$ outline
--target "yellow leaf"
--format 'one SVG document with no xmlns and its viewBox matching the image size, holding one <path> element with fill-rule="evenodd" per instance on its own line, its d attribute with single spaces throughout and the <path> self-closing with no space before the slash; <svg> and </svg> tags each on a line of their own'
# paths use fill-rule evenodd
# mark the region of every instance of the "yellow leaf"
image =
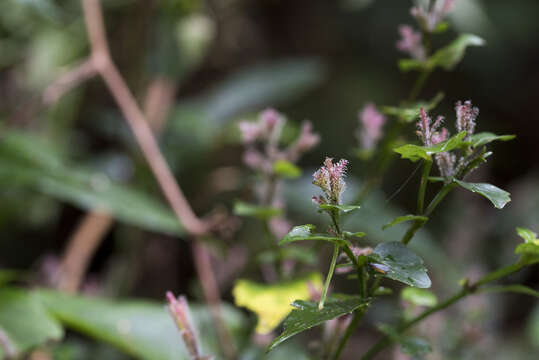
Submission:
<svg viewBox="0 0 539 360">
<path fill-rule="evenodd" d="M 302 278 L 276 284 L 263 284 L 257 283 L 247 280 L 238 280 L 235 285 L 233 291 L 236 306 L 243 306 L 257 314 L 258 320 L 256 328 L 256 332 L 260 334 L 267 334 L 277 327 L 293 308 L 289 305 L 296 300 L 308 300 L 310 297 L 308 282 L 319 292 L 322 288 L 322 276 L 318 273 L 312 273 Z"/>
</svg>

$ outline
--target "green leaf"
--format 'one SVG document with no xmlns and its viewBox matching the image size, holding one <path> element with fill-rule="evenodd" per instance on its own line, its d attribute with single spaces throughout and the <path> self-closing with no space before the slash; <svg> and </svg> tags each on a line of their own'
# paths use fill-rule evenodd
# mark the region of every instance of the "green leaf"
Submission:
<svg viewBox="0 0 539 360">
<path fill-rule="evenodd" d="M 539 291 L 535 290 L 523 285 L 519 284 L 514 284 L 510 285 L 493 286 L 480 288 L 480 292 L 510 292 L 523 294 L 533 296 L 539 298 Z"/>
<path fill-rule="evenodd" d="M 477 193 L 488 199 L 496 208 L 501 209 L 509 202 L 511 201 L 509 193 L 493 185 L 486 183 L 470 183 L 455 179 L 454 181 L 460 186 L 472 192 Z"/>
<path fill-rule="evenodd" d="M 424 224 L 427 220 L 428 222 L 428 217 L 416 215 L 407 215 L 403 216 L 400 216 L 394 219 L 389 223 L 386 224 L 382 226 L 382 230 L 384 230 L 395 225 L 408 221 L 420 221 Z"/>
<path fill-rule="evenodd" d="M 108 343 L 116 347 L 135 358 L 150 360 L 186 360 L 191 359 L 185 349 L 179 333 L 164 304 L 154 302 L 129 300 L 117 301 L 96 297 L 78 296 L 47 290 L 40 290 L 36 294 L 51 314 L 67 327 L 94 339 Z M 190 310 L 195 327 L 200 335 L 202 354 L 213 354 L 220 358 L 220 354 L 216 331 L 211 315 L 207 307 L 194 304 L 189 304 Z M 236 340 L 246 325 L 241 312 L 224 303 L 221 308 L 224 321 Z"/>
<path fill-rule="evenodd" d="M 273 167 L 273 171 L 278 175 L 284 178 L 293 179 L 297 178 L 301 176 L 301 169 L 294 164 L 288 161 L 284 160 L 278 160 L 274 162 Z"/>
<path fill-rule="evenodd" d="M 414 121 L 418 118 L 420 109 L 423 108 L 427 111 L 434 109 L 439 103 L 443 99 L 444 95 L 442 92 L 438 92 L 435 97 L 428 102 L 423 101 L 419 101 L 415 103 L 408 106 L 398 107 L 385 106 L 380 109 L 384 114 L 397 117 L 402 121 L 406 123 L 410 123 Z"/>
<path fill-rule="evenodd" d="M 343 231 L 343 236 L 344 234 L 345 238 L 355 238 L 353 237 L 359 238 L 363 237 L 367 234 L 364 232 L 355 232 Z"/>
<path fill-rule="evenodd" d="M 334 237 L 322 234 L 313 234 L 312 232 L 315 228 L 315 226 L 311 224 L 305 224 L 307 225 L 296 226 L 286 235 L 283 238 L 279 243 L 279 245 L 287 244 L 292 242 L 310 240 L 317 240 L 326 241 L 343 245 L 348 243 L 342 238 L 338 237 Z"/>
<path fill-rule="evenodd" d="M 358 205 L 343 205 L 325 204 L 321 204 L 323 205 L 319 205 L 319 209 L 328 211 L 335 210 L 342 211 L 340 212 L 347 213 L 353 211 L 360 208 L 360 206 Z"/>
<path fill-rule="evenodd" d="M 268 346 L 268 351 L 270 351 L 283 342 L 293 336 L 299 333 L 321 324 L 327 321 L 343 315 L 348 314 L 360 308 L 368 306 L 368 301 L 357 297 L 352 297 L 345 300 L 339 300 L 332 298 L 327 298 L 323 310 L 318 310 L 318 303 L 300 300 L 296 300 L 292 305 L 295 309 L 288 315 L 284 322 L 284 331 Z"/>
<path fill-rule="evenodd" d="M 526 243 L 530 242 L 534 242 L 537 241 L 537 233 L 536 233 L 531 230 L 527 228 L 517 227 L 516 230 L 517 230 L 517 234 L 523 239 L 524 239 Z"/>
<path fill-rule="evenodd" d="M 278 216 L 282 214 L 282 210 L 277 208 L 256 205 L 250 204 L 243 202 L 239 201 L 235 203 L 233 211 L 235 215 L 241 216 L 252 217 L 262 220 L 267 220 L 273 217 Z"/>
<path fill-rule="evenodd" d="M 318 273 L 312 273 L 310 275 L 297 279 L 276 284 L 263 284 L 257 283 L 247 280 L 238 280 L 235 285 L 232 291 L 236 305 L 245 307 L 259 316 L 255 332 L 262 334 L 266 334 L 272 332 L 292 310 L 290 303 L 296 299 L 309 299 L 311 295 L 309 286 L 313 286 L 318 291 L 322 291 L 322 276 Z"/>
<path fill-rule="evenodd" d="M 451 43 L 435 52 L 427 61 L 427 67 L 431 70 L 439 66 L 447 70 L 451 70 L 461 61 L 465 54 L 466 48 L 470 46 L 482 46 L 486 42 L 481 38 L 475 35 L 469 34 L 462 34 Z"/>
<path fill-rule="evenodd" d="M 529 229 L 517 227 L 517 231 L 518 235 L 525 240 L 525 242 L 517 246 L 514 253 L 522 255 L 522 260 L 529 265 L 539 262 L 539 239 L 537 239 L 537 234 Z"/>
<path fill-rule="evenodd" d="M 429 290 L 412 287 L 405 287 L 401 292 L 401 299 L 409 302 L 413 304 L 418 306 L 431 307 L 436 306 L 437 302 L 437 297 Z"/>
<path fill-rule="evenodd" d="M 460 147 L 464 144 L 463 140 L 466 135 L 466 131 L 462 131 L 449 139 L 445 141 L 435 145 L 429 147 L 410 144 L 406 144 L 402 146 L 395 148 L 394 151 L 400 154 L 403 159 L 409 159 L 413 162 L 422 159 L 427 160 L 431 160 L 431 155 L 438 153 L 450 151 L 456 148 Z"/>
<path fill-rule="evenodd" d="M 413 59 L 409 59 L 407 58 L 405 59 L 401 59 L 398 61 L 398 65 L 399 69 L 403 72 L 406 72 L 414 70 L 422 70 L 427 68 L 428 64 L 426 61 L 421 61 Z"/>
<path fill-rule="evenodd" d="M 424 267 L 422 259 L 400 242 L 389 242 L 383 243 L 376 246 L 371 255 L 369 255 L 370 265 L 384 276 L 394 280 L 399 281 L 411 286 L 422 288 L 429 288 L 431 285 L 431 281 L 427 274 L 427 269 Z"/>
<path fill-rule="evenodd" d="M 449 22 L 445 21 L 440 21 L 433 30 L 432 33 L 435 34 L 439 34 L 445 32 L 449 27 Z"/>
<path fill-rule="evenodd" d="M 517 136 L 515 135 L 497 135 L 493 133 L 487 132 L 483 132 L 472 135 L 470 141 L 472 145 L 472 147 L 476 148 L 494 141 L 509 141 L 515 138 Z"/>
<path fill-rule="evenodd" d="M 0 287 L 1 287 L 9 283 L 15 279 L 19 276 L 19 271 L 15 270 L 4 269 L 0 269 Z"/>
<path fill-rule="evenodd" d="M 120 221 L 147 229 L 170 234 L 180 234 L 184 232 L 177 219 L 170 209 L 161 202 L 136 189 L 124 184 L 114 182 L 101 172 L 80 167 L 75 167 L 63 161 L 59 152 L 50 144 L 38 137 L 30 134 L 13 131 L 4 134 L 0 143 L 0 179 L 28 188 L 88 210 L 98 209 L 109 214 Z"/>
<path fill-rule="evenodd" d="M 374 293 L 375 296 L 385 295 L 389 295 L 393 293 L 393 290 L 390 288 L 385 287 L 381 286 L 377 288 Z"/>
<path fill-rule="evenodd" d="M 10 351 L 15 355 L 21 354 L 50 340 L 59 340 L 63 337 L 64 333 L 63 329 L 57 321 L 47 313 L 41 302 L 30 292 L 22 289 L 10 288 L 2 288 L 0 291 L 0 329 L 8 339 Z"/>
</svg>

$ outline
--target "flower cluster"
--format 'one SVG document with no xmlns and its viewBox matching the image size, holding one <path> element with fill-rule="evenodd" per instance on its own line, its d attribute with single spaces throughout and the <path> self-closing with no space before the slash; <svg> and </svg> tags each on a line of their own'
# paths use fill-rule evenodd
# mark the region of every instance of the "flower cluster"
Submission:
<svg viewBox="0 0 539 360">
<path fill-rule="evenodd" d="M 420 5 L 411 8 L 410 12 L 412 16 L 416 19 L 424 31 L 433 32 L 447 14 L 449 12 L 450 12 L 456 0 L 442 0 L 440 1 L 436 1 L 430 9 Z"/>
<path fill-rule="evenodd" d="M 373 150 L 379 140 L 383 136 L 382 128 L 386 121 L 385 116 L 378 111 L 373 103 L 369 103 L 358 113 L 361 126 L 360 130 L 358 133 L 359 140 L 363 149 L 368 150 Z"/>
<path fill-rule="evenodd" d="M 311 199 L 318 205 L 325 204 L 339 205 L 341 200 L 342 193 L 344 192 L 346 185 L 344 179 L 345 174 L 347 169 L 348 161 L 343 159 L 334 164 L 332 158 L 327 157 L 324 162 L 324 166 L 323 166 L 313 174 L 313 184 L 319 187 L 325 195 L 315 196 Z"/>
<path fill-rule="evenodd" d="M 441 115 L 437 119 L 433 124 L 431 119 L 422 107 L 419 113 L 419 120 L 417 124 L 418 129 L 417 133 L 425 146 L 430 146 L 435 145 L 448 139 L 449 135 L 449 131 L 445 128 L 440 128 L 444 119 Z M 454 177 L 470 163 L 474 158 L 474 154 L 469 152 L 457 158 L 456 154 L 448 152 L 443 152 L 435 155 L 436 162 L 440 172 L 441 176 L 447 179 Z M 463 102 L 459 101 L 455 104 L 456 120 L 456 128 L 458 132 L 466 131 L 467 134 L 464 140 L 469 140 L 475 131 L 476 121 L 479 111 L 478 107 L 473 107 L 470 100 Z"/>
<path fill-rule="evenodd" d="M 414 59 L 420 61 L 424 61 L 426 58 L 426 51 L 423 45 L 422 40 L 422 34 L 419 32 L 414 30 L 411 26 L 407 25 L 399 25 L 399 31 L 401 38 L 396 44 L 397 49 L 403 52 L 407 53 Z"/>
</svg>

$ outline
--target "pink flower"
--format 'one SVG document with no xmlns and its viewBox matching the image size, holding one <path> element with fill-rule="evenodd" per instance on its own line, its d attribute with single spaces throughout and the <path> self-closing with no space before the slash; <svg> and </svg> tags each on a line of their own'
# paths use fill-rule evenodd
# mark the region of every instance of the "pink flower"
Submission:
<svg viewBox="0 0 539 360">
<path fill-rule="evenodd" d="M 417 133 L 420 138 L 425 146 L 431 146 L 434 144 L 433 139 L 438 140 L 440 135 L 437 135 L 437 131 L 443 122 L 445 117 L 439 115 L 433 125 L 431 119 L 428 115 L 424 108 L 420 108 L 419 115 L 420 118 L 417 124 L 418 129 Z"/>
<path fill-rule="evenodd" d="M 385 116 L 378 111 L 373 103 L 369 103 L 359 112 L 359 118 L 362 126 L 360 131 L 358 135 L 361 143 L 362 147 L 369 150 L 373 149 L 378 141 L 383 135 L 382 128 L 386 121 Z"/>
<path fill-rule="evenodd" d="M 290 146 L 287 152 L 287 156 L 290 161 L 295 162 L 300 158 L 300 156 L 309 151 L 317 145 L 320 141 L 320 136 L 312 131 L 312 123 L 309 121 L 304 121 L 302 124 L 301 132 L 295 143 Z"/>
<path fill-rule="evenodd" d="M 426 52 L 424 47 L 422 43 L 422 37 L 421 33 L 413 30 L 413 28 L 407 25 L 399 25 L 399 31 L 401 38 L 396 44 L 397 49 L 403 52 L 407 53 L 413 58 L 420 61 L 424 61 L 426 57 Z"/>
<path fill-rule="evenodd" d="M 344 181 L 344 177 L 347 169 L 348 161 L 343 159 L 333 165 L 332 158 L 327 157 L 324 162 L 324 166 L 323 166 L 313 174 L 313 184 L 321 188 L 325 196 L 313 197 L 313 201 L 320 203 L 328 203 L 336 205 L 340 204 L 341 196 L 345 189 L 346 185 Z"/>
<path fill-rule="evenodd" d="M 470 100 L 464 102 L 464 104 L 460 101 L 457 102 L 455 107 L 456 115 L 456 127 L 459 132 L 463 131 L 467 131 L 467 138 L 473 134 L 475 129 L 476 123 L 475 121 L 479 113 L 479 109 L 476 107 L 472 107 L 472 104 Z"/>
<path fill-rule="evenodd" d="M 448 131 L 446 128 L 442 128 L 441 131 L 434 133 L 431 137 L 432 144 L 435 145 L 444 141 L 447 140 L 449 132 Z"/>
<path fill-rule="evenodd" d="M 443 0 L 441 1 L 437 1 L 431 9 L 428 9 L 420 5 L 415 7 L 412 7 L 410 11 L 411 15 L 416 18 L 418 22 L 425 31 L 431 32 L 435 30 L 437 26 L 443 19 L 451 10 L 456 0 Z"/>
</svg>

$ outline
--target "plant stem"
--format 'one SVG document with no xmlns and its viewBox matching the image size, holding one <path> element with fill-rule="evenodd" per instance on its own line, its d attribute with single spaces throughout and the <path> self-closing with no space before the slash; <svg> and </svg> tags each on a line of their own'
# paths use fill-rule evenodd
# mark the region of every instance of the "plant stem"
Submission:
<svg viewBox="0 0 539 360">
<path fill-rule="evenodd" d="M 353 319 L 352 319 L 339 343 L 337 350 L 333 359 L 338 360 L 341 354 L 344 349 L 347 342 L 349 338 L 357 327 L 366 311 L 366 309 L 359 309 L 361 310 L 356 310 L 353 315 Z"/>
<path fill-rule="evenodd" d="M 486 284 L 516 272 L 523 268 L 526 264 L 522 262 L 519 262 L 494 271 L 486 275 L 475 283 L 476 284 L 467 285 L 454 295 L 436 306 L 426 311 L 398 327 L 396 332 L 400 334 L 404 332 L 408 329 L 431 315 L 448 307 L 463 298 L 476 292 L 479 287 Z M 366 360 L 371 359 L 378 353 L 395 341 L 390 337 L 386 335 L 370 348 L 361 358 L 361 360 Z"/>
<path fill-rule="evenodd" d="M 328 274 L 326 278 L 326 279 L 321 297 L 318 307 L 319 310 L 323 309 L 326 298 L 327 293 L 335 268 L 337 260 L 339 253 L 340 246 L 337 244 L 335 244 L 332 258 Z"/>
<path fill-rule="evenodd" d="M 425 194 L 428 182 L 428 179 L 432 165 L 432 160 L 424 160 L 423 166 L 423 170 L 418 194 L 417 205 L 417 214 L 419 215 L 423 215 Z"/>
<path fill-rule="evenodd" d="M 423 70 L 419 77 L 417 79 L 412 89 L 408 98 L 408 101 L 411 102 L 415 100 L 418 96 L 423 88 L 425 83 L 429 76 L 431 72 L 431 70 L 430 70 L 424 69 L 426 70 Z"/>
</svg>

